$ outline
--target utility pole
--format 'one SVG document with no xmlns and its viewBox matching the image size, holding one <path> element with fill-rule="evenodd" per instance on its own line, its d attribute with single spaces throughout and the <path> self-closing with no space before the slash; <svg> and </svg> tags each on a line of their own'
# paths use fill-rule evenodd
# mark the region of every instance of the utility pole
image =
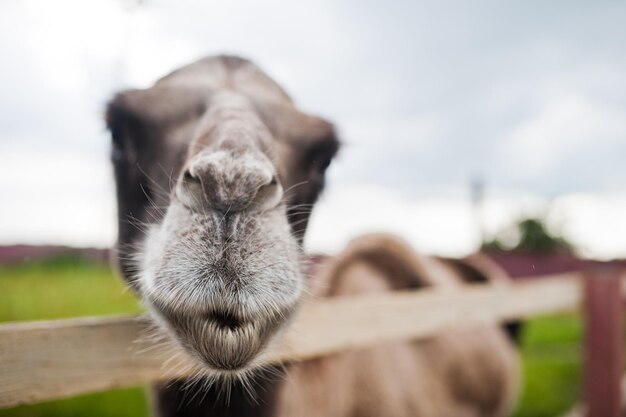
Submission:
<svg viewBox="0 0 626 417">
<path fill-rule="evenodd" d="M 478 242 L 478 251 L 485 241 L 485 235 L 483 219 L 484 190 L 484 183 L 481 177 L 476 177 L 470 182 L 471 194 L 471 199 L 475 231 Z"/>
</svg>

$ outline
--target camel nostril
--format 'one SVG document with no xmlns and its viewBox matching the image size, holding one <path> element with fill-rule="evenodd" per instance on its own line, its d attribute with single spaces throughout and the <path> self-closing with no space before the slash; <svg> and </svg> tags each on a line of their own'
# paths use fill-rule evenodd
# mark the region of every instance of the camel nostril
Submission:
<svg viewBox="0 0 626 417">
<path fill-rule="evenodd" d="M 183 171 L 182 176 L 178 181 L 176 188 L 176 195 L 182 204 L 189 209 L 193 211 L 199 210 L 203 202 L 203 191 L 202 187 L 203 185 L 201 179 L 188 168 Z"/>
<path fill-rule="evenodd" d="M 282 199 L 283 193 L 282 187 L 276 176 L 274 175 L 269 182 L 266 183 L 259 188 L 254 196 L 252 201 L 255 205 L 255 207 L 262 209 L 269 209 L 274 207 L 278 205 Z"/>
<path fill-rule="evenodd" d="M 225 311 L 215 310 L 207 315 L 208 320 L 216 324 L 218 328 L 234 330 L 242 326 L 243 325 L 243 321 L 234 315 Z"/>
<path fill-rule="evenodd" d="M 189 169 L 188 169 L 184 171 L 183 177 L 184 181 L 189 182 L 198 182 L 199 180 L 199 178 L 193 175 Z"/>
</svg>

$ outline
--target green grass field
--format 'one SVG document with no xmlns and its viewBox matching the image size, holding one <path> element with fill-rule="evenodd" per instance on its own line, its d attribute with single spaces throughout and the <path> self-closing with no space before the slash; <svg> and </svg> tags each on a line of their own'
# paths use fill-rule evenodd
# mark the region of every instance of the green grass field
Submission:
<svg viewBox="0 0 626 417">
<path fill-rule="evenodd" d="M 74 260 L 58 260 L 13 266 L 0 266 L 0 322 L 67 318 L 75 316 L 132 313 L 142 311 L 133 297 L 109 268 Z M 532 319 L 528 322 L 524 332 L 522 349 L 523 369 L 523 388 L 515 417 L 552 417 L 567 411 L 579 397 L 581 374 L 581 343 L 582 327 L 580 318 L 575 314 Z M 142 387 L 81 396 L 76 398 L 8 409 L 0 410 L 0 416 L 41 417 L 63 416 L 118 417 L 140 417 L 148 415 L 146 391 Z"/>
</svg>

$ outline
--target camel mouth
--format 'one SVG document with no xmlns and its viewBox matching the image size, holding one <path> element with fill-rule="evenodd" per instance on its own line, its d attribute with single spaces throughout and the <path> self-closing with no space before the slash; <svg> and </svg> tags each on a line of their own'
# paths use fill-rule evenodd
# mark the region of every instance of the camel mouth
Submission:
<svg viewBox="0 0 626 417">
<path fill-rule="evenodd" d="M 235 331 L 243 327 L 246 323 L 243 319 L 234 314 L 227 311 L 217 309 L 219 310 L 214 310 L 207 314 L 206 317 L 208 321 L 214 323 L 217 328 L 222 330 L 226 330 Z"/>
<path fill-rule="evenodd" d="M 157 306 L 153 304 L 150 308 L 158 324 L 169 334 L 171 339 L 185 351 L 202 367 L 219 375 L 231 374 L 256 368 L 259 364 L 259 358 L 280 332 L 280 328 L 288 321 L 295 311 L 295 306 L 290 306 L 271 313 L 251 315 L 240 314 L 221 308 L 210 309 L 203 314 L 190 314 L 180 311 L 175 311 L 162 305 Z"/>
</svg>

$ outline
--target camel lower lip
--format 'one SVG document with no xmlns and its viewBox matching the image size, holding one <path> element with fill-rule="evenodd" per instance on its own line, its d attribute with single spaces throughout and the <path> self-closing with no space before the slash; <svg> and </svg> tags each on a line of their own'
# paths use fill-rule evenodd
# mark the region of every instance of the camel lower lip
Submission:
<svg viewBox="0 0 626 417">
<path fill-rule="evenodd" d="M 165 315 L 161 312 L 166 327 L 185 350 L 203 366 L 216 371 L 234 372 L 249 367 L 259 355 L 275 332 L 277 322 L 258 318 L 254 320 L 248 319 L 244 320 L 240 317 L 222 312 L 210 312 L 196 318 L 182 315 L 170 314 Z"/>
<path fill-rule="evenodd" d="M 234 328 L 225 327 L 213 322 L 206 330 L 206 332 L 190 346 L 196 355 L 200 357 L 201 361 L 210 368 L 222 371 L 233 371 L 246 368 L 259 354 L 263 349 L 267 341 L 271 338 L 271 334 L 263 333 L 254 323 L 248 322 L 244 325 Z"/>
<path fill-rule="evenodd" d="M 207 315 L 207 319 L 221 329 L 234 331 L 246 324 L 242 319 L 235 315 L 225 311 L 215 310 Z"/>
<path fill-rule="evenodd" d="M 202 366 L 214 371 L 230 373 L 237 372 L 255 366 L 256 361 L 275 335 L 280 326 L 289 318 L 295 309 L 295 305 L 284 308 L 271 314 L 253 316 L 249 311 L 240 314 L 241 306 L 234 306 L 229 309 L 220 308 L 216 306 L 201 313 L 192 314 L 187 311 L 174 310 L 166 305 L 152 304 L 151 308 L 160 320 L 161 324 L 181 347 Z"/>
</svg>

